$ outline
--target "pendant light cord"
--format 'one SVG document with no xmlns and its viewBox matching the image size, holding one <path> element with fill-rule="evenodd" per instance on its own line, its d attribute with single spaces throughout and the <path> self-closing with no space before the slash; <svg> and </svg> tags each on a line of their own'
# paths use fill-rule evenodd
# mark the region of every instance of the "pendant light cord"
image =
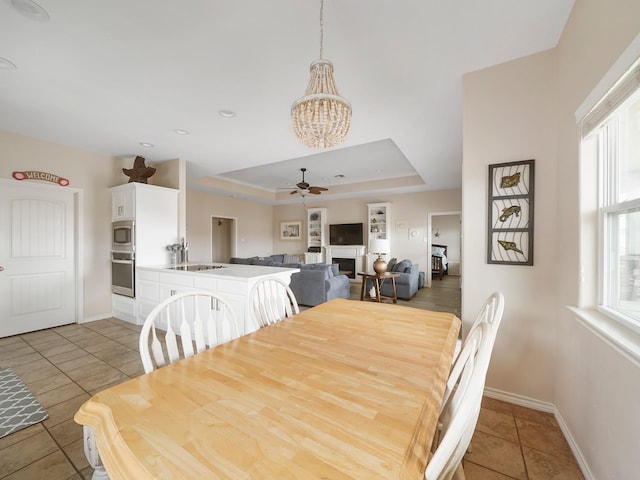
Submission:
<svg viewBox="0 0 640 480">
<path fill-rule="evenodd" d="M 323 57 L 323 10 L 324 0 L 321 0 L 320 17 L 320 57 L 318 58 L 322 59 Z"/>
</svg>

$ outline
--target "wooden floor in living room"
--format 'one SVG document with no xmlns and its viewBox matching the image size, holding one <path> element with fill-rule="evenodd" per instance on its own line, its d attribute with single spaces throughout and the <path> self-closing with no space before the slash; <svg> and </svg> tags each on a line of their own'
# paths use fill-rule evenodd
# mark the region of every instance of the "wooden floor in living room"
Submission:
<svg viewBox="0 0 640 480">
<path fill-rule="evenodd" d="M 429 310 L 451 312 L 460 318 L 461 314 L 461 290 L 460 285 L 461 277 L 449 275 L 445 275 L 442 280 L 436 279 L 432 279 L 432 287 L 419 289 L 415 296 L 409 300 L 398 299 L 398 304 Z M 359 300 L 361 291 L 361 283 L 351 283 L 350 295 L 350 299 L 355 300 Z"/>
</svg>

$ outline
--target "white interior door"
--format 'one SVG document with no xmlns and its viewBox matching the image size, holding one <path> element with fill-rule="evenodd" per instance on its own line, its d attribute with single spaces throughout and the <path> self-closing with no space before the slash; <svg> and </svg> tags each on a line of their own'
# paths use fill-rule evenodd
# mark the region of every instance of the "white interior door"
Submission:
<svg viewBox="0 0 640 480">
<path fill-rule="evenodd" d="M 0 337 L 8 336 L 76 322 L 76 299 L 74 215 L 74 192 L 60 188 L 26 184 L 12 185 L 3 183 L 0 194 L 0 273 Z"/>
</svg>

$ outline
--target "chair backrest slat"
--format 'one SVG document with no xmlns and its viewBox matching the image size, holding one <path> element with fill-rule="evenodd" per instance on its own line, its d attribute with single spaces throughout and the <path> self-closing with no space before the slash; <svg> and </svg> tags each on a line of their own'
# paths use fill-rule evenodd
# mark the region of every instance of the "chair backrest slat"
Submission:
<svg viewBox="0 0 640 480">
<path fill-rule="evenodd" d="M 295 296 L 287 283 L 277 277 L 265 277 L 257 282 L 253 287 L 249 296 L 250 310 L 258 327 L 262 327 L 270 325 L 299 313 L 299 307 Z"/>
<path fill-rule="evenodd" d="M 162 350 L 162 346 L 157 336 L 155 326 L 152 325 L 152 340 L 151 349 L 153 354 L 154 360 L 158 366 L 163 366 L 166 362 L 165 357 Z"/>
<path fill-rule="evenodd" d="M 171 316 L 171 309 L 176 305 L 169 304 L 165 311 L 166 317 L 166 322 L 167 328 L 165 336 L 165 343 L 169 359 L 169 363 L 172 363 L 179 359 L 179 352 L 177 344 L 177 337 L 174 331 L 174 328 Z"/>
<path fill-rule="evenodd" d="M 195 307 L 195 319 L 193 323 L 194 335 L 196 346 L 196 351 L 200 352 L 206 349 L 205 334 L 205 326 L 202 320 L 200 312 L 200 305 L 196 302 Z"/>
<path fill-rule="evenodd" d="M 186 300 L 183 296 L 177 303 L 179 307 L 180 311 L 180 336 L 184 359 L 193 356 L 194 350 L 193 351 L 192 334 L 191 327 L 185 309 L 185 302 Z M 189 298 L 189 300 L 193 300 L 193 298 Z M 197 313 L 197 309 L 195 309 L 196 315 Z"/>
<path fill-rule="evenodd" d="M 197 290 L 177 294 L 165 300 L 153 309 L 144 322 L 139 341 L 140 352 L 145 374 L 166 364 L 175 362 L 181 358 L 186 358 L 202 351 L 238 337 L 242 334 L 237 320 L 232 308 L 224 298 L 212 292 Z M 164 354 L 162 336 L 157 334 L 156 329 L 166 327 L 164 338 L 164 347 L 168 356 L 168 362 Z M 179 331 L 179 339 L 175 332 Z"/>
</svg>

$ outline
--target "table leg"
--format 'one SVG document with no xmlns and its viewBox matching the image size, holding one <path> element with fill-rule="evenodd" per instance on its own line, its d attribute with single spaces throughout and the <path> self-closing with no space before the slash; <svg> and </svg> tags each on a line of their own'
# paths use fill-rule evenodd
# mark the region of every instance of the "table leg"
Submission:
<svg viewBox="0 0 640 480">
<path fill-rule="evenodd" d="M 380 281 L 378 278 L 374 278 L 373 280 L 375 287 L 376 298 L 377 302 L 381 303 L 380 285 Z"/>
<path fill-rule="evenodd" d="M 365 296 L 366 285 L 367 281 L 367 277 L 365 276 L 363 276 L 362 283 L 361 291 L 361 295 L 360 300 L 363 301 Z"/>
<path fill-rule="evenodd" d="M 395 277 L 391 277 L 392 285 L 392 293 L 393 303 L 396 303 L 397 305 L 397 295 L 396 286 Z"/>
<path fill-rule="evenodd" d="M 83 428 L 84 452 L 89 464 L 95 470 L 92 476 L 92 480 L 109 480 L 109 477 L 101 461 L 97 447 L 95 443 L 95 438 L 93 429 L 90 427 L 85 425 Z"/>
</svg>

